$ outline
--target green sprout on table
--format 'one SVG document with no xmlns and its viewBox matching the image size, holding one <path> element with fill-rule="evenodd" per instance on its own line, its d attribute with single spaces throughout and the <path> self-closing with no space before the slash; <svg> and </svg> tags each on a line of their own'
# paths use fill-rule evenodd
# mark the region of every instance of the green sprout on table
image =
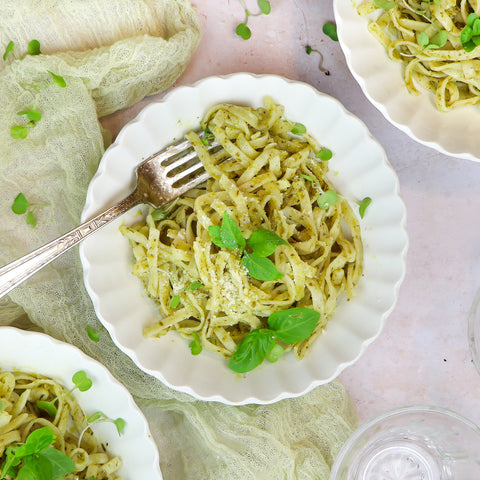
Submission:
<svg viewBox="0 0 480 480">
<path fill-rule="evenodd" d="M 324 34 L 325 34 L 334 41 L 338 41 L 337 29 L 336 25 L 331 22 L 327 22 L 323 25 L 322 30 Z"/>
<path fill-rule="evenodd" d="M 28 122 L 20 125 L 15 125 L 11 127 L 11 137 L 17 139 L 24 139 L 28 137 L 30 129 L 34 128 L 41 119 L 42 115 L 37 109 L 37 104 L 39 96 L 39 92 L 41 88 L 47 87 L 55 84 L 62 88 L 66 88 L 66 83 L 63 77 L 51 71 L 47 71 L 53 81 L 54 82 L 47 82 L 43 84 L 35 85 L 32 88 L 36 91 L 32 107 L 17 112 L 17 115 L 21 116 L 25 116 Z M 27 52 L 30 55 L 41 55 L 41 50 L 39 40 L 33 40 L 28 43 Z M 15 45 L 13 41 L 10 41 L 7 46 L 3 55 L 3 59 L 5 62 L 10 54 L 14 55 L 15 51 Z"/>
<path fill-rule="evenodd" d="M 37 222 L 34 212 L 35 208 L 39 206 L 44 206 L 48 204 L 42 203 L 30 203 L 27 199 L 23 193 L 19 193 L 16 197 L 11 207 L 12 210 L 15 214 L 20 215 L 26 214 L 26 223 L 32 226 L 36 226 Z"/>
<path fill-rule="evenodd" d="M 245 5 L 243 0 L 239 0 L 245 12 L 245 21 L 237 25 L 235 32 L 239 36 L 245 40 L 248 40 L 251 36 L 252 33 L 250 29 L 247 25 L 248 23 L 249 17 L 254 16 L 266 15 L 270 14 L 271 10 L 271 6 L 269 1 L 265 0 L 257 0 L 258 8 L 259 6 L 260 12 L 258 13 L 251 13 Z"/>
<path fill-rule="evenodd" d="M 326 76 L 330 75 L 330 71 L 326 69 L 323 67 L 324 57 L 322 53 L 318 50 L 309 45 L 308 44 L 305 48 L 305 53 L 306 51 L 307 55 L 312 55 L 310 54 L 315 53 L 319 55 L 320 57 L 319 70 L 325 74 Z"/>
</svg>

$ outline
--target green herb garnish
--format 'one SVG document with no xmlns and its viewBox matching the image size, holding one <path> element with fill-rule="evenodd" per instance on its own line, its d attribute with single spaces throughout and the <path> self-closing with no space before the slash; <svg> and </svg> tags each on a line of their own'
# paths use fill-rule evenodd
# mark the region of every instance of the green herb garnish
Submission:
<svg viewBox="0 0 480 480">
<path fill-rule="evenodd" d="M 98 411 L 91 415 L 87 418 L 87 422 L 90 425 L 86 428 L 90 428 L 91 425 L 105 422 L 109 423 L 113 423 L 116 427 L 118 434 L 121 435 L 125 427 L 125 421 L 123 418 L 111 419 L 102 412 Z M 82 432 L 82 437 L 84 432 Z"/>
<path fill-rule="evenodd" d="M 327 190 L 318 197 L 317 202 L 318 206 L 322 209 L 326 210 L 331 206 L 336 204 L 338 200 L 338 195 L 335 191 L 331 190 Z"/>
<path fill-rule="evenodd" d="M 374 5 L 378 8 L 380 8 L 386 11 L 387 11 L 396 6 L 397 3 L 395 1 L 385 0 L 374 0 Z"/>
<path fill-rule="evenodd" d="M 283 273 L 279 272 L 271 260 L 266 257 L 272 254 L 278 245 L 290 245 L 286 241 L 273 232 L 265 229 L 260 229 L 252 233 L 251 237 L 247 240 L 245 240 L 240 229 L 231 217 L 230 218 L 226 210 L 223 215 L 221 225 L 211 225 L 208 229 L 212 241 L 216 246 L 233 250 L 239 248 L 242 253 L 241 263 L 252 277 L 258 280 L 265 281 L 272 281 L 283 277 Z M 251 251 L 244 250 L 248 247 Z"/>
<path fill-rule="evenodd" d="M 295 123 L 292 128 L 291 131 L 292 134 L 297 135 L 301 135 L 307 132 L 306 128 L 303 124 L 299 123 Z"/>
<path fill-rule="evenodd" d="M 9 53 L 13 52 L 14 48 L 14 43 L 15 42 L 11 41 L 7 44 L 7 46 L 3 55 L 3 60 L 6 61 L 9 54 Z"/>
<path fill-rule="evenodd" d="M 75 465 L 72 459 L 62 452 L 50 446 L 54 443 L 56 437 L 51 429 L 47 427 L 42 427 L 29 434 L 24 444 L 7 447 L 6 452 L 6 458 L 2 466 L 0 474 L 1 478 L 5 478 L 7 474 L 11 477 L 20 480 L 46 480 L 63 478 L 67 474 L 72 473 L 75 469 Z"/>
<path fill-rule="evenodd" d="M 169 306 L 170 308 L 175 309 L 177 308 L 180 302 L 180 296 L 178 295 L 173 295 L 170 301 Z"/>
<path fill-rule="evenodd" d="M 467 22 L 460 35 L 460 41 L 463 47 L 466 52 L 470 52 L 474 49 L 480 44 L 480 21 L 479 16 L 475 13 L 470 13 L 467 18 Z"/>
<path fill-rule="evenodd" d="M 86 327 L 86 328 L 88 336 L 92 341 L 99 342 L 100 338 L 99 337 L 100 332 L 103 330 L 103 327 L 98 330 L 99 331 L 95 331 L 89 326 Z"/>
<path fill-rule="evenodd" d="M 203 285 L 202 282 L 198 281 L 194 281 L 196 282 L 193 282 L 185 288 L 185 291 L 193 291 L 198 289 Z"/>
<path fill-rule="evenodd" d="M 332 151 L 327 148 L 323 147 L 317 152 L 315 156 L 319 159 L 323 161 L 327 161 L 331 159 L 333 155 Z"/>
<path fill-rule="evenodd" d="M 191 351 L 192 355 L 196 355 L 200 354 L 202 350 L 202 346 L 201 341 L 199 336 L 196 332 L 192 332 L 192 336 L 193 340 L 190 342 L 189 347 Z"/>
<path fill-rule="evenodd" d="M 235 32 L 239 36 L 245 40 L 248 40 L 251 36 L 251 29 L 247 26 L 249 17 L 254 16 L 266 15 L 270 14 L 271 10 L 271 6 L 269 1 L 265 0 L 257 0 L 257 2 L 260 12 L 255 14 L 251 13 L 245 5 L 242 0 L 239 0 L 244 10 L 245 14 L 245 21 L 237 25 Z"/>
<path fill-rule="evenodd" d="M 359 205 L 359 213 L 361 218 L 363 218 L 365 213 L 366 208 L 370 205 L 371 201 L 371 198 L 369 197 L 364 197 L 366 198 L 362 199 Z"/>
<path fill-rule="evenodd" d="M 309 55 L 313 52 L 317 53 L 320 57 L 319 70 L 328 76 L 330 73 L 327 69 L 323 68 L 323 64 L 324 58 L 322 53 L 318 50 L 313 48 L 309 45 L 308 44 L 305 48 L 307 55 Z"/>
<path fill-rule="evenodd" d="M 263 362 L 264 359 L 270 354 L 270 361 L 276 361 L 282 353 L 277 347 L 276 339 L 287 344 L 292 344 L 300 342 L 306 339 L 312 334 L 316 327 L 320 318 L 320 313 L 308 308 L 292 308 L 285 310 L 276 312 L 269 316 L 267 323 L 270 328 L 262 328 L 254 330 L 247 334 L 237 347 L 228 364 L 229 368 L 238 373 L 244 373 L 252 370 Z"/>
<path fill-rule="evenodd" d="M 39 41 L 37 40 L 31 40 L 28 45 L 28 54 L 33 55 L 37 55 L 41 54 L 40 45 Z"/>
<path fill-rule="evenodd" d="M 338 38 L 336 25 L 331 22 L 327 22 L 323 25 L 322 30 L 324 34 L 325 34 L 334 41 L 338 41 Z"/>
<path fill-rule="evenodd" d="M 35 226 L 37 222 L 34 213 L 35 208 L 39 206 L 43 206 L 47 204 L 34 203 L 30 203 L 22 192 L 15 198 L 11 208 L 13 212 L 18 215 L 22 215 L 26 213 L 26 223 L 32 226 Z"/>
<path fill-rule="evenodd" d="M 426 49 L 438 49 L 443 47 L 447 43 L 448 39 L 448 33 L 444 30 L 440 30 L 434 35 L 430 39 L 425 32 L 421 32 L 417 33 L 416 37 L 418 45 Z"/>
</svg>

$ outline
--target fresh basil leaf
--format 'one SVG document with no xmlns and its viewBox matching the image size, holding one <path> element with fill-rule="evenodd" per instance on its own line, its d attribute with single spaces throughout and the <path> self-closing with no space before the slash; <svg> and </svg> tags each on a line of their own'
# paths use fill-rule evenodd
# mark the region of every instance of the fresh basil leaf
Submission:
<svg viewBox="0 0 480 480">
<path fill-rule="evenodd" d="M 480 35 L 480 19 L 478 18 L 476 18 L 472 25 L 472 34 L 473 36 L 477 36 Z"/>
<path fill-rule="evenodd" d="M 175 309 L 177 308 L 179 304 L 181 299 L 179 295 L 173 295 L 170 301 L 169 306 L 170 308 Z"/>
<path fill-rule="evenodd" d="M 24 458 L 35 453 L 39 452 L 53 443 L 55 439 L 55 435 L 51 429 L 47 427 L 43 427 L 33 431 L 27 438 L 25 443 L 18 448 L 15 452 L 15 458 Z"/>
<path fill-rule="evenodd" d="M 221 248 L 228 248 L 226 244 L 223 242 L 221 234 L 221 227 L 217 225 L 211 225 L 208 227 L 208 231 L 212 241 L 215 245 Z"/>
<path fill-rule="evenodd" d="M 313 309 L 305 308 L 291 308 L 291 309 L 275 312 L 269 316 L 268 321 L 269 326 L 274 332 L 275 337 L 282 342 L 289 344 L 293 344 L 305 340 L 312 334 L 316 327 L 321 314 Z"/>
<path fill-rule="evenodd" d="M 464 28 L 461 32 L 460 37 L 460 41 L 463 45 L 464 44 L 470 41 L 472 37 L 473 33 L 473 31 L 471 27 L 467 25 Z"/>
<path fill-rule="evenodd" d="M 250 238 L 246 242 L 252 249 L 253 253 L 262 257 L 266 257 L 272 254 L 275 250 L 277 246 L 282 245 L 290 245 L 286 241 L 274 232 L 266 229 L 258 229 L 251 234 Z"/>
<path fill-rule="evenodd" d="M 22 467 L 18 470 L 17 480 L 48 480 L 52 479 L 53 467 L 49 460 L 42 455 L 38 454 L 34 456 L 29 456 L 24 459 L 24 463 Z"/>
<path fill-rule="evenodd" d="M 285 275 L 278 271 L 273 262 L 267 258 L 258 255 L 254 253 L 245 253 L 241 260 L 241 264 L 247 269 L 249 274 L 254 278 L 258 280 L 265 281 L 271 281 L 276 280 L 281 278 Z"/>
<path fill-rule="evenodd" d="M 471 12 L 467 18 L 466 26 L 473 27 L 474 24 L 477 19 L 479 19 L 479 17 L 476 13 L 472 12 L 472 14 Z"/>
<path fill-rule="evenodd" d="M 46 412 L 51 418 L 55 418 L 57 414 L 57 409 L 54 404 L 53 402 L 42 401 L 38 401 L 36 404 L 38 408 Z"/>
<path fill-rule="evenodd" d="M 41 456 L 48 460 L 52 467 L 52 473 L 50 478 L 56 479 L 61 476 L 71 473 L 75 471 L 75 464 L 69 456 L 62 452 L 54 448 L 47 448 L 41 452 Z"/>
<path fill-rule="evenodd" d="M 338 200 L 338 196 L 336 192 L 332 190 L 328 190 L 322 194 L 317 200 L 317 203 L 320 208 L 326 210 L 331 206 L 336 204 Z"/>
<path fill-rule="evenodd" d="M 230 360 L 228 366 L 230 369 L 238 373 L 244 373 L 252 370 L 263 362 L 267 353 L 273 349 L 275 342 L 272 333 L 269 329 L 256 329 L 247 334 L 244 339 L 240 342 Z"/>
<path fill-rule="evenodd" d="M 244 249 L 246 243 L 239 228 L 235 222 L 225 210 L 223 215 L 220 233 L 221 238 L 224 244 L 227 245 L 225 248 L 234 249 L 238 247 Z"/>
</svg>

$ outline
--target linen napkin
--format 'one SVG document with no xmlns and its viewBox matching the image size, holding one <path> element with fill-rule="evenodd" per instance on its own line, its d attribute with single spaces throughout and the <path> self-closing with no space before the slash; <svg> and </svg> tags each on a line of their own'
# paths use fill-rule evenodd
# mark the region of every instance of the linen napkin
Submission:
<svg viewBox="0 0 480 480">
<path fill-rule="evenodd" d="M 109 142 L 109 135 L 101 127 L 98 118 L 133 104 L 145 97 L 169 88 L 183 71 L 199 42 L 200 32 L 196 11 L 186 0 L 2 0 L 0 20 L 0 52 L 8 51 L 5 60 L 0 60 L 0 217 L 2 221 L 0 240 L 0 264 L 5 264 L 53 239 L 78 225 L 88 185 Z M 101 328 L 83 283 L 82 270 L 77 249 L 73 249 L 39 272 L 0 301 L 0 324 L 38 330 L 75 345 L 105 365 L 130 391 L 146 416 L 160 451 L 162 473 L 165 479 L 327 479 L 334 456 L 356 425 L 356 412 L 348 395 L 339 381 L 317 388 L 301 398 L 286 400 L 267 406 L 252 405 L 237 407 L 200 401 L 170 389 L 138 369 L 129 358 L 119 351 L 104 330 L 97 344 L 88 338 L 86 327 Z M 12 202 L 20 192 L 29 203 L 30 216 L 12 213 Z M 27 138 L 12 138 L 11 129 L 13 125 L 26 126 Z M 42 118 L 30 126 L 27 114 L 17 114 L 32 109 L 41 113 Z M 28 43 L 38 39 L 41 55 L 28 54 Z"/>
</svg>

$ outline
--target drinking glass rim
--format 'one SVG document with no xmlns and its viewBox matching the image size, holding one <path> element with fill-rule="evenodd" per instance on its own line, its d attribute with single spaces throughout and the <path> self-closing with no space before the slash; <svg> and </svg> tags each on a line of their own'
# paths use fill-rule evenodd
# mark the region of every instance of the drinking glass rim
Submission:
<svg viewBox="0 0 480 480">
<path fill-rule="evenodd" d="M 330 479 L 335 478 L 334 474 L 338 474 L 337 470 L 352 447 L 367 430 L 385 419 L 390 418 L 408 413 L 437 413 L 456 420 L 468 427 L 480 437 L 480 427 L 472 421 L 462 415 L 447 408 L 430 405 L 414 404 L 395 408 L 388 410 L 374 417 L 358 427 L 347 440 L 338 453 L 332 466 Z M 480 291 L 478 296 L 480 297 Z"/>
</svg>

